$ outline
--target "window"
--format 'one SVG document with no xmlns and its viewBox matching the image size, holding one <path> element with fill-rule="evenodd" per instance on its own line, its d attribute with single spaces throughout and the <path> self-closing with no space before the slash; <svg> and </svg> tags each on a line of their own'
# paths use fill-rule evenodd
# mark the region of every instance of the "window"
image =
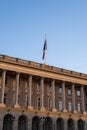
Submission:
<svg viewBox="0 0 87 130">
<path fill-rule="evenodd" d="M 63 93 L 62 92 L 62 87 L 59 87 L 59 94 Z"/>
<path fill-rule="evenodd" d="M 4 97 L 4 104 L 6 104 L 7 94 L 5 92 Z"/>
<path fill-rule="evenodd" d="M 40 108 L 40 98 L 38 98 L 37 105 L 38 108 Z"/>
<path fill-rule="evenodd" d="M 49 92 L 52 93 L 52 85 L 49 85 Z"/>
<path fill-rule="evenodd" d="M 68 91 L 68 95 L 71 95 L 72 93 L 72 91 L 69 87 Z"/>
<path fill-rule="evenodd" d="M 52 99 L 49 99 L 49 109 L 52 109 L 53 104 Z"/>
<path fill-rule="evenodd" d="M 40 83 L 37 83 L 37 92 L 40 92 Z"/>
<path fill-rule="evenodd" d="M 58 105 L 59 110 L 62 110 L 63 109 L 63 105 L 61 100 L 60 102 L 59 100 Z"/>
<path fill-rule="evenodd" d="M 72 102 L 70 100 L 68 103 L 68 110 L 71 111 L 72 111 Z"/>
<path fill-rule="evenodd" d="M 81 110 L 81 104 L 79 103 L 77 103 L 77 109 L 79 113 Z"/>
<path fill-rule="evenodd" d="M 81 95 L 80 90 L 77 90 L 77 96 L 80 96 Z"/>
</svg>

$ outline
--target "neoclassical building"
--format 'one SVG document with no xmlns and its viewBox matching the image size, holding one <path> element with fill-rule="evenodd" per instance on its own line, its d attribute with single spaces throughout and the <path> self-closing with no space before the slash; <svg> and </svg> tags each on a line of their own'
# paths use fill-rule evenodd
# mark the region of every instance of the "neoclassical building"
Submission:
<svg viewBox="0 0 87 130">
<path fill-rule="evenodd" d="M 7 56 L 5 55 L 0 55 L 0 130 L 87 130 L 87 75 L 85 74 L 67 70 L 47 65 L 21 59 Z"/>
</svg>

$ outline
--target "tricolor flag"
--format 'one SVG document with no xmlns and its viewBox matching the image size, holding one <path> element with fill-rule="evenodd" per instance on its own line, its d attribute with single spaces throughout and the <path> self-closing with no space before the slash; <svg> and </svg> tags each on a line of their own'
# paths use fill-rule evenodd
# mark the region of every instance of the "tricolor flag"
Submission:
<svg viewBox="0 0 87 130">
<path fill-rule="evenodd" d="M 47 42 L 45 38 L 43 49 L 43 53 L 42 57 L 43 61 L 45 58 L 47 47 Z"/>
</svg>

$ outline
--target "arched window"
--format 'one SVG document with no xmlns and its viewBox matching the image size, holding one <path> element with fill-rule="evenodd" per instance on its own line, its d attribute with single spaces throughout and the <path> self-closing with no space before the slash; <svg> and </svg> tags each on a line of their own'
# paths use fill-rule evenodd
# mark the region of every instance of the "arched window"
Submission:
<svg viewBox="0 0 87 130">
<path fill-rule="evenodd" d="M 18 130 L 28 130 L 28 121 L 26 116 L 25 115 L 21 115 L 18 120 Z"/>
<path fill-rule="evenodd" d="M 78 130 L 84 130 L 85 121 L 84 121 L 81 119 L 79 119 L 78 122 Z"/>
<path fill-rule="evenodd" d="M 56 123 L 57 127 L 57 130 L 64 130 L 64 122 L 62 118 L 58 118 Z"/>
<path fill-rule="evenodd" d="M 67 126 L 68 130 L 74 130 L 75 128 L 74 127 L 74 123 L 73 119 L 68 119 L 67 124 Z"/>
<path fill-rule="evenodd" d="M 46 130 L 53 130 L 53 126 L 52 119 L 50 117 L 46 117 L 46 118 L 43 125 L 43 129 Z"/>
<path fill-rule="evenodd" d="M 40 130 L 39 126 L 40 128 L 40 120 L 38 116 L 34 116 L 36 117 L 33 117 L 32 122 L 32 130 Z"/>
<path fill-rule="evenodd" d="M 13 123 L 14 119 L 12 115 L 10 114 L 8 114 L 4 116 L 3 125 L 3 130 L 13 130 Z"/>
</svg>

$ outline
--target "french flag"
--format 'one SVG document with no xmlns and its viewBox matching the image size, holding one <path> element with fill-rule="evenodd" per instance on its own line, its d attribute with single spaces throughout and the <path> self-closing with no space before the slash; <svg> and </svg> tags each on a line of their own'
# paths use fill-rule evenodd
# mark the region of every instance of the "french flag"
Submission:
<svg viewBox="0 0 87 130">
<path fill-rule="evenodd" d="M 47 46 L 47 42 L 45 38 L 43 49 L 43 53 L 42 58 L 44 61 L 46 54 Z"/>
</svg>

